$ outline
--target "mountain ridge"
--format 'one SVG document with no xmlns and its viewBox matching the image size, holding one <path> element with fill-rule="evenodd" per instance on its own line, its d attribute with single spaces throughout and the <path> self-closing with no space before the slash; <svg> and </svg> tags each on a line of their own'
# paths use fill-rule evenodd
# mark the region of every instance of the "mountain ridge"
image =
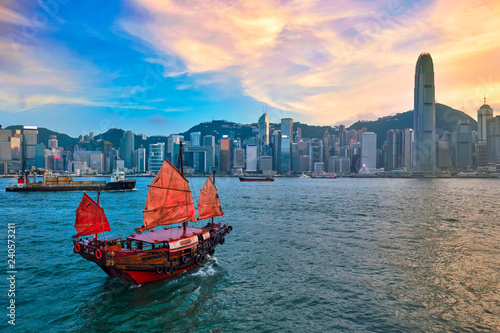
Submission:
<svg viewBox="0 0 500 333">
<path fill-rule="evenodd" d="M 190 132 L 201 132 L 201 136 L 214 135 L 217 141 L 224 135 L 230 135 L 232 131 L 235 138 L 247 139 L 258 134 L 257 123 L 247 124 L 241 124 L 223 120 L 214 120 L 200 123 L 183 132 L 178 134 L 183 136 L 187 142 L 190 138 Z M 102 147 L 103 142 L 108 141 L 112 143 L 113 147 L 117 148 L 125 130 L 117 128 L 112 128 L 95 136 L 94 141 L 89 143 L 79 142 L 78 138 L 73 138 L 68 135 L 45 128 L 39 126 L 39 142 L 47 144 L 50 135 L 56 135 L 60 146 L 68 150 L 73 151 L 75 143 L 89 150 L 96 150 Z M 377 146 L 380 147 L 386 139 L 388 130 L 404 129 L 413 127 L 413 111 L 409 110 L 395 115 L 382 117 L 372 121 L 357 121 L 346 129 L 353 129 L 358 130 L 364 128 L 377 134 Z M 453 132 L 456 128 L 458 120 L 468 120 L 471 124 L 472 130 L 477 130 L 477 121 L 463 112 L 436 102 L 436 133 L 442 135 L 444 131 Z M 322 138 L 325 131 L 334 134 L 338 133 L 338 128 L 326 125 L 309 125 L 294 121 L 293 126 L 294 133 L 300 126 L 303 138 Z M 134 134 L 134 150 L 142 145 L 148 150 L 149 144 L 161 142 L 168 143 L 168 136 L 157 135 L 148 137 L 145 141 L 141 135 Z M 275 129 L 280 129 L 280 123 L 270 123 L 270 133 Z M 5 129 L 22 129 L 23 125 L 12 125 Z"/>
</svg>

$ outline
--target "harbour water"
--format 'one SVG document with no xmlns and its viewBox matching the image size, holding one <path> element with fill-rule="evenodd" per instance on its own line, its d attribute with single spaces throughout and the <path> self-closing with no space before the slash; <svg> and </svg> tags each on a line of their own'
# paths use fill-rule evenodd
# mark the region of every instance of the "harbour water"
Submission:
<svg viewBox="0 0 500 333">
<path fill-rule="evenodd" d="M 469 331 L 498 332 L 500 328 L 500 209 L 498 205 L 500 180 L 478 179 L 318 179 L 277 178 L 275 182 L 242 183 L 236 178 L 219 178 L 216 182 L 225 214 L 219 221 L 231 224 L 234 230 L 204 265 L 167 280 L 136 286 L 109 278 L 95 265 L 74 254 L 71 240 L 76 208 L 82 196 L 82 192 L 26 193 L 8 193 L 3 190 L 13 179 L 0 179 L 0 213 L 4 232 L 8 222 L 16 224 L 16 331 L 23 332 L 127 332 L 131 331 L 210 332 L 390 332 Z M 150 178 L 137 178 L 136 190 L 131 192 L 106 192 L 101 194 L 101 204 L 105 209 L 113 232 L 127 236 L 140 224 Z M 7 322 L 7 282 L 4 276 L 0 285 L 3 309 L 1 327 L 13 329 Z M 205 178 L 190 178 L 196 201 Z M 7 253 L 7 233 L 1 232 L 3 252 Z"/>
</svg>

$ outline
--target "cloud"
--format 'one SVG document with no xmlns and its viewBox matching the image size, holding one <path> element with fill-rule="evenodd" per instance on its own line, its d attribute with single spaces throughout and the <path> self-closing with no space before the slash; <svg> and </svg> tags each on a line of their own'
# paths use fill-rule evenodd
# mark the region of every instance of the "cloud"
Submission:
<svg viewBox="0 0 500 333">
<path fill-rule="evenodd" d="M 13 24 L 20 25 L 24 25 L 28 21 L 24 16 L 13 11 L 5 7 L 0 4 L 0 22 L 8 23 Z"/>
<path fill-rule="evenodd" d="M 486 0 L 479 3 L 468 0 L 438 0 L 426 4 L 394 0 L 386 2 L 293 0 L 285 2 L 273 1 L 180 1 L 140 0 L 138 5 L 149 13 L 146 21 L 134 20 L 122 21 L 121 26 L 130 34 L 147 42 L 166 58 L 179 59 L 181 64 L 171 71 L 191 75 L 204 73 L 236 77 L 247 95 L 277 108 L 302 114 L 317 123 L 335 123 L 340 119 L 355 119 L 356 115 L 369 114 L 379 116 L 411 109 L 413 102 L 413 78 L 416 59 L 421 52 L 429 51 L 434 59 L 438 100 L 449 105 L 459 104 L 469 96 L 476 96 L 477 86 L 482 84 L 478 77 L 494 76 L 486 89 L 490 93 L 492 104 L 500 103 L 500 76 L 498 58 L 500 43 L 497 35 L 500 30 L 500 7 L 495 0 Z M 468 103 L 463 110 L 474 115 L 479 105 Z"/>
</svg>

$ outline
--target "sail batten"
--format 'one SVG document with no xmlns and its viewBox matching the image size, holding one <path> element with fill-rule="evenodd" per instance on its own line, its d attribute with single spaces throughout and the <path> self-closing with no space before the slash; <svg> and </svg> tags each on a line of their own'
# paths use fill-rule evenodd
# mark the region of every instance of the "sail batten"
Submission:
<svg viewBox="0 0 500 333">
<path fill-rule="evenodd" d="M 102 232 L 109 232 L 110 228 L 109 223 L 102 207 L 101 207 L 91 198 L 85 193 L 84 194 L 81 201 L 76 211 L 75 226 L 77 233 L 71 237 L 74 238 L 90 235 L 96 234 Z"/>
<path fill-rule="evenodd" d="M 147 230 L 162 225 L 166 225 L 187 222 L 195 220 L 195 211 L 194 204 L 188 180 L 167 160 L 164 160 L 162 166 L 149 186 L 147 199 L 144 211 L 144 225 L 138 229 L 141 231 Z"/>
<path fill-rule="evenodd" d="M 201 191 L 198 206 L 198 220 L 210 218 L 220 216 L 224 216 L 220 202 L 218 192 L 212 180 L 208 177 Z"/>
</svg>

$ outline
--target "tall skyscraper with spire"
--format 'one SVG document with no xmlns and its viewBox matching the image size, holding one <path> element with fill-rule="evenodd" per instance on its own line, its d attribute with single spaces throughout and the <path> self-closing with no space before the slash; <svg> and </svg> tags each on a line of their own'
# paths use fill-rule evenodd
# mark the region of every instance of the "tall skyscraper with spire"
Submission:
<svg viewBox="0 0 500 333">
<path fill-rule="evenodd" d="M 414 101 L 414 150 L 413 167 L 415 171 L 436 171 L 436 148 L 435 103 L 435 92 L 433 62 L 430 53 L 422 53 L 417 60 L 415 76 Z"/>
<path fill-rule="evenodd" d="M 490 106 L 486 104 L 486 97 L 484 97 L 484 103 L 480 108 L 478 111 L 478 140 L 481 141 L 486 141 L 487 137 L 487 120 L 493 118 L 493 110 Z"/>
</svg>

